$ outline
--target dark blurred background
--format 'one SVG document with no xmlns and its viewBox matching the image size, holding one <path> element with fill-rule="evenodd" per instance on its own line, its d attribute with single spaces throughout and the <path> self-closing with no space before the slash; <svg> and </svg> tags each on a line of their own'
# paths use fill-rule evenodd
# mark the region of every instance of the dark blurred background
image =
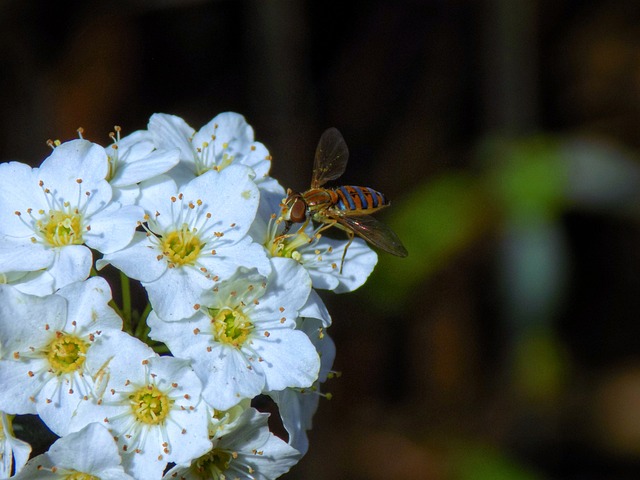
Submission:
<svg viewBox="0 0 640 480">
<path fill-rule="evenodd" d="M 224 110 L 242 112 L 274 158 L 272 173 L 283 185 L 302 190 L 308 187 L 315 145 L 324 128 L 338 126 L 350 146 L 351 160 L 341 183 L 367 185 L 385 192 L 394 205 L 379 216 L 401 236 L 410 253 L 406 260 L 383 255 L 371 281 L 354 294 L 323 295 L 335 320 L 329 332 L 337 342 L 336 368 L 343 376 L 326 384 L 334 399 L 321 402 L 307 456 L 288 474 L 290 479 L 640 479 L 640 159 L 640 3 L 635 0 L 270 1 L 3 1 L 0 5 L 0 157 L 39 164 L 49 151 L 46 139 L 75 139 L 77 127 L 84 127 L 86 138 L 106 145 L 114 124 L 126 133 L 143 128 L 154 111 L 180 115 L 196 129 Z"/>
</svg>

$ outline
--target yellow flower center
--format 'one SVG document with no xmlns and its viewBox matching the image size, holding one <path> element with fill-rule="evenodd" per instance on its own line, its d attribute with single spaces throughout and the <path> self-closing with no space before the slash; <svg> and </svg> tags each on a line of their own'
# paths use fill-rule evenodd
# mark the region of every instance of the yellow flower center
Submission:
<svg viewBox="0 0 640 480">
<path fill-rule="evenodd" d="M 228 166 L 231 165 L 234 160 L 234 155 L 230 155 L 229 153 L 225 152 L 220 156 L 213 150 L 214 144 L 205 141 L 197 150 L 198 154 L 195 160 L 195 164 L 196 176 L 200 176 L 210 170 L 221 171 Z M 223 142 L 222 147 L 223 150 L 227 149 L 229 145 Z M 219 164 L 215 162 L 218 158 L 220 158 Z"/>
<path fill-rule="evenodd" d="M 222 479 L 227 478 L 223 475 L 226 470 L 227 471 L 234 457 L 232 453 L 215 449 L 195 461 L 191 471 L 203 479 L 216 478 Z"/>
<path fill-rule="evenodd" d="M 210 311 L 212 318 L 213 331 L 215 339 L 220 342 L 228 344 L 237 347 L 241 346 L 247 339 L 253 329 L 253 325 L 247 317 L 240 311 L 233 309 L 226 308 L 218 310 L 214 309 Z"/>
<path fill-rule="evenodd" d="M 78 213 L 66 213 L 61 211 L 51 210 L 48 216 L 38 222 L 38 227 L 46 240 L 50 245 L 55 246 L 77 245 L 83 243 L 82 232 L 82 216 Z"/>
<path fill-rule="evenodd" d="M 174 402 L 175 401 L 171 399 L 154 385 L 147 385 L 137 390 L 129 396 L 132 409 L 136 418 L 140 422 L 152 425 L 162 424 L 168 416 Z"/>
<path fill-rule="evenodd" d="M 195 232 L 185 227 L 182 230 L 171 232 L 164 236 L 162 242 L 162 249 L 163 253 L 168 259 L 172 263 L 176 265 L 193 265 L 198 258 L 203 245 Z"/>
<path fill-rule="evenodd" d="M 214 168 L 215 170 L 220 171 L 230 165 L 231 165 L 234 159 L 234 156 L 227 153 L 222 154 L 222 161 L 215 167 Z"/>
<path fill-rule="evenodd" d="M 299 262 L 301 258 L 301 256 L 298 250 L 302 246 L 307 245 L 313 241 L 304 231 L 299 231 L 299 232 L 282 235 L 277 237 L 266 245 L 272 256 L 277 256 L 287 258 L 292 258 Z"/>
<path fill-rule="evenodd" d="M 107 160 L 108 158 L 108 171 L 106 176 L 105 179 L 110 182 L 113 178 L 115 176 L 117 165 L 117 157 L 115 156 L 108 155 Z"/>
<path fill-rule="evenodd" d="M 93 475 L 88 474 L 80 472 L 72 472 L 64 477 L 65 480 L 100 480 L 100 478 Z"/>
<path fill-rule="evenodd" d="M 89 344 L 80 338 L 73 335 L 59 333 L 53 341 L 49 345 L 46 351 L 48 360 L 52 368 L 58 375 L 73 372 L 82 368 L 85 360 L 85 355 L 88 349 Z"/>
<path fill-rule="evenodd" d="M 108 171 L 107 175 L 105 179 L 110 182 L 113 178 L 118 168 L 119 162 L 119 144 L 121 137 L 121 130 L 122 130 L 120 126 L 114 126 L 114 131 L 109 134 L 110 138 L 115 142 L 111 145 L 111 151 L 107 153 L 108 165 Z"/>
</svg>

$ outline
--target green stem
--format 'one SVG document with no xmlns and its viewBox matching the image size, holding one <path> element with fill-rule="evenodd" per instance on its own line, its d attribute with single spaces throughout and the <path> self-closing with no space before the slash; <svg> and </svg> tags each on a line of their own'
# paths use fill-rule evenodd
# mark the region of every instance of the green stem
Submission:
<svg viewBox="0 0 640 480">
<path fill-rule="evenodd" d="M 131 294 L 130 287 L 130 281 L 128 277 L 120 270 L 121 291 L 122 297 L 122 310 L 128 321 L 131 322 L 132 314 Z"/>
<path fill-rule="evenodd" d="M 146 331 L 147 325 L 146 320 L 151 310 L 151 306 L 150 303 L 147 303 L 144 310 L 141 315 L 138 321 L 134 335 L 137 338 L 143 340 L 144 337 L 146 337 Z"/>
<path fill-rule="evenodd" d="M 158 343 L 152 347 L 155 352 L 162 355 L 162 354 L 166 354 L 170 353 L 170 351 L 166 345 Z"/>
</svg>

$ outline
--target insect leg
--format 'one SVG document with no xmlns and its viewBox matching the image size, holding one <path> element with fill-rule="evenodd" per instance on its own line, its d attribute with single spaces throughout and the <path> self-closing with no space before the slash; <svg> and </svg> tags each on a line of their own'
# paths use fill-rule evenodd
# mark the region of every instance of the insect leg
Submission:
<svg viewBox="0 0 640 480">
<path fill-rule="evenodd" d="M 329 218 L 330 219 L 324 220 L 323 218 L 322 222 L 323 224 L 315 233 L 316 237 L 318 235 L 325 230 L 326 230 L 337 224 L 338 224 L 337 220 Z"/>
<path fill-rule="evenodd" d="M 284 239 L 292 237 L 298 235 L 302 231 L 304 231 L 310 221 L 310 217 L 307 217 L 301 227 L 294 233 L 288 233 L 293 223 L 294 222 L 288 221 L 285 222 L 285 228 L 282 234 L 274 238 L 273 243 L 276 244 L 283 241 Z"/>
<path fill-rule="evenodd" d="M 344 262 L 348 248 L 351 244 L 355 236 L 355 234 L 352 230 L 342 227 L 338 220 L 330 218 L 326 221 L 325 221 L 323 226 L 319 228 L 315 235 L 318 235 L 323 231 L 333 226 L 338 226 L 342 230 L 346 232 L 349 238 L 349 240 L 344 249 L 341 261 L 341 264 L 339 273 L 342 274 L 343 266 L 344 266 Z"/>
<path fill-rule="evenodd" d="M 349 236 L 349 240 L 344 249 L 341 261 L 341 264 L 339 273 L 342 274 L 342 272 L 347 251 L 348 248 L 352 242 L 355 236 L 354 232 L 353 232 L 349 230 L 348 229 L 347 234 Z"/>
</svg>

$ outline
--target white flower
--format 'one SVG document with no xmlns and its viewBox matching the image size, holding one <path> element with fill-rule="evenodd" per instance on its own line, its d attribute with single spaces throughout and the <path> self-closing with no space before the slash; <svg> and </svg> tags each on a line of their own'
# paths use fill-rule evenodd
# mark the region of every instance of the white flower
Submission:
<svg viewBox="0 0 640 480">
<path fill-rule="evenodd" d="M 139 195 L 138 183 L 152 178 L 166 172 L 179 163 L 179 150 L 175 148 L 168 150 L 156 150 L 151 133 L 147 131 L 136 131 L 125 137 L 120 137 L 121 128 L 116 126 L 115 132 L 111 134 L 114 143 L 105 149 L 109 164 L 107 179 L 113 188 L 114 198 L 124 204 L 133 204 Z"/>
<path fill-rule="evenodd" d="M 27 443 L 21 440 L 17 439 L 14 435 L 12 427 L 12 419 L 5 413 L 0 411 L 0 478 L 4 479 L 10 477 L 13 473 L 18 474 L 28 460 L 31 450 L 31 446 Z"/>
<path fill-rule="evenodd" d="M 181 480 L 224 479 L 247 478 L 258 480 L 268 480 L 277 478 L 289 471 L 291 467 L 297 463 L 301 457 L 300 453 L 269 432 L 267 422 L 269 415 L 261 413 L 252 408 L 248 408 L 225 434 L 214 442 L 213 448 L 208 452 L 188 465 L 177 465 L 166 473 L 162 480 L 183 479 Z"/>
<path fill-rule="evenodd" d="M 312 419 L 318 407 L 320 396 L 320 385 L 325 382 L 330 374 L 336 353 L 335 344 L 327 334 L 320 320 L 313 318 L 306 318 L 298 322 L 300 330 L 306 333 L 316 348 L 321 360 L 321 366 L 317 381 L 310 388 L 302 389 L 289 388 L 284 390 L 268 393 L 278 406 L 279 411 L 283 424 L 289 435 L 289 444 L 304 455 L 308 451 L 309 443 L 306 432 L 312 428 Z"/>
<path fill-rule="evenodd" d="M 158 148 L 167 150 L 176 147 L 180 148 L 180 163 L 170 173 L 180 186 L 192 179 L 210 170 L 220 171 L 232 164 L 242 164 L 251 168 L 255 175 L 255 181 L 259 183 L 263 179 L 267 178 L 272 158 L 263 143 L 255 142 L 253 129 L 239 113 L 227 112 L 217 115 L 197 132 L 180 117 L 164 114 L 154 114 L 150 119 L 148 128 Z"/>
<path fill-rule="evenodd" d="M 239 266 L 249 266 L 258 268 L 260 272 L 269 274 L 270 266 L 262 247 L 252 242 L 247 232 L 256 212 L 258 201 L 258 189 L 249 177 L 249 171 L 246 167 L 235 165 L 218 172 L 211 171 L 194 179 L 178 191 L 175 182 L 167 177 L 158 177 L 156 181 L 144 188 L 140 203 L 148 213 L 146 217 L 148 229 L 147 233 L 137 233 L 131 245 L 121 251 L 106 255 L 97 263 L 99 268 L 110 262 L 130 277 L 140 280 L 148 292 L 150 303 L 160 317 L 166 320 L 178 320 L 192 316 L 203 291 L 212 287 L 215 282 L 230 277 Z"/>
<path fill-rule="evenodd" d="M 104 253 L 116 251 L 130 242 L 138 220 L 142 219 L 142 210 L 135 206 L 124 206 L 112 201 L 112 188 L 105 179 L 108 165 L 106 155 L 102 147 L 81 139 L 64 143 L 54 149 L 52 153 L 37 170 L 16 161 L 0 165 L 0 272 L 28 272 L 46 269 L 56 280 L 52 288 L 56 289 L 88 277 L 92 263 L 92 255 L 89 247 Z"/>
<path fill-rule="evenodd" d="M 323 328 L 327 328 L 331 325 L 332 321 L 331 317 L 324 303 L 316 291 L 312 289 L 306 304 L 299 312 L 299 318 L 311 318 L 319 320 Z"/>
<path fill-rule="evenodd" d="M 377 263 L 377 254 L 361 238 L 355 238 L 346 251 L 342 273 L 340 270 L 348 240 L 337 240 L 317 233 L 325 224 L 314 225 L 311 221 L 303 231 L 300 225 L 293 225 L 288 233 L 284 236 L 284 224 L 280 217 L 283 199 L 286 195 L 282 186 L 268 191 L 262 190 L 259 208 L 250 232 L 255 241 L 263 245 L 270 256 L 292 258 L 301 264 L 311 277 L 314 288 L 332 290 L 338 293 L 350 292 L 360 287 L 366 280 Z M 339 235 L 343 234 L 336 228 Z"/>
<path fill-rule="evenodd" d="M 166 356 L 161 358 L 140 341 L 123 332 L 114 332 L 110 336 L 101 338 L 87 356 L 87 367 L 96 381 L 96 392 L 102 395 L 97 401 L 82 402 L 71 420 L 71 429 L 76 430 L 88 423 L 96 421 L 106 426 L 117 441 L 126 470 L 137 479 L 159 479 L 168 462 L 187 463 L 210 449 L 211 443 L 208 436 L 206 404 L 201 401 L 201 383 L 186 360 Z"/>
<path fill-rule="evenodd" d="M 21 292 L 40 296 L 50 294 L 54 291 L 55 278 L 47 271 L 43 269 L 38 271 L 26 271 L 0 272 L 0 284 L 8 284 L 13 286 Z"/>
<path fill-rule="evenodd" d="M 251 400 L 247 398 L 241 401 L 229 409 L 225 410 L 216 410 L 208 404 L 209 437 L 213 440 L 224 436 L 231 431 L 235 429 L 241 420 L 244 413 L 251 405 Z"/>
<path fill-rule="evenodd" d="M 305 334 L 294 329 L 298 312 L 305 304 L 310 292 L 310 281 L 303 269 L 290 259 L 272 258 L 273 272 L 268 279 L 254 271 L 241 270 L 231 278 L 219 284 L 201 300 L 200 311 L 190 319 L 179 322 L 163 322 L 152 311 L 149 316 L 150 338 L 165 342 L 174 355 L 191 359 L 194 369 L 204 384 L 203 397 L 217 410 L 226 410 L 244 398 L 251 398 L 265 390 L 278 390 L 291 386 L 303 388 L 311 385 L 317 377 L 320 364 L 315 349 Z"/>
<path fill-rule="evenodd" d="M 15 414 L 37 413 L 50 429 L 60 436 L 67 433 L 68 419 L 81 400 L 92 395 L 92 382 L 85 372 L 85 358 L 99 335 L 122 329 L 122 319 L 107 305 L 111 298 L 111 291 L 106 281 L 100 277 L 93 277 L 83 282 L 72 283 L 53 295 L 38 297 L 25 294 L 10 286 L 0 285 L 0 343 L 2 347 L 0 358 L 0 409 Z"/>
<path fill-rule="evenodd" d="M 19 480 L 77 480 L 88 479 L 115 480 L 135 480 L 124 471 L 115 441 L 107 429 L 99 424 L 93 423 L 88 425 L 80 431 L 69 434 L 59 439 L 49 448 L 48 452 L 31 459 L 20 473 L 14 479 Z"/>
</svg>

